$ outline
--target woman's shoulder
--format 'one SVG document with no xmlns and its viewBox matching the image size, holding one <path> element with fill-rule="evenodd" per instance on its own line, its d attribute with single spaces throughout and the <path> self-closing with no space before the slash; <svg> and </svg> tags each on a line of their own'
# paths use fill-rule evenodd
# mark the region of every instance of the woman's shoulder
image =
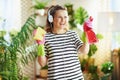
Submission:
<svg viewBox="0 0 120 80">
<path fill-rule="evenodd" d="M 75 35 L 76 33 L 76 32 L 72 30 L 69 30 L 65 33 L 60 35 L 54 34 L 49 32 L 45 34 L 45 37 L 49 37 L 56 36 L 67 35 L 65 34 L 70 35 L 68 34 L 72 35 Z"/>
<path fill-rule="evenodd" d="M 76 34 L 76 32 L 72 30 L 67 31 L 68 34 L 74 34 L 72 35 Z"/>
<path fill-rule="evenodd" d="M 47 37 L 51 36 L 53 35 L 49 32 L 44 35 Z"/>
</svg>

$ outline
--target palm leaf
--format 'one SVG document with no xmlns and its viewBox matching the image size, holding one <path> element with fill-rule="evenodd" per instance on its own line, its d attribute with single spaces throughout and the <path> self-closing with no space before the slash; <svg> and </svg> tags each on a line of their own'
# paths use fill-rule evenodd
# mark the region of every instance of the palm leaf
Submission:
<svg viewBox="0 0 120 80">
<path fill-rule="evenodd" d="M 12 39 L 11 43 L 9 45 L 4 39 L 0 39 L 0 49 L 4 48 L 2 49 L 4 49 L 3 54 L 2 51 L 0 51 L 1 54 L 2 52 L 2 55 L 0 54 L 0 72 L 3 80 L 19 80 L 20 72 L 19 74 L 20 70 L 20 67 L 18 65 L 18 61 L 22 61 L 20 62 L 26 64 L 24 65 L 28 64 L 29 58 L 31 59 L 29 60 L 34 60 L 36 56 L 36 51 L 35 49 L 26 53 L 26 47 L 33 45 L 33 44 L 28 43 L 28 40 L 31 40 L 31 35 L 33 30 L 37 28 L 37 26 L 35 24 L 35 16 L 34 15 L 30 16 L 22 27 L 20 32 L 15 36 Z M 6 73 L 11 72 L 9 73 L 13 75 L 9 75 Z M 21 55 L 21 57 L 17 57 L 19 56 Z M 7 74 L 2 74 L 5 73 Z M 35 45 L 34 47 L 36 47 Z M 31 45 L 28 45 L 29 44 Z"/>
<path fill-rule="evenodd" d="M 81 24 L 81 26 L 88 17 L 89 17 L 88 13 L 83 7 L 79 7 L 75 12 L 74 16 L 75 18 L 75 22 Z"/>
</svg>

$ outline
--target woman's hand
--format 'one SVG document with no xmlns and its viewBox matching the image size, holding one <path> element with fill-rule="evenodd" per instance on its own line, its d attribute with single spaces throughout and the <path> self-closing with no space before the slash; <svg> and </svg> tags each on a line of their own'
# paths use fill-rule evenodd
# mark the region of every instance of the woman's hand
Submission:
<svg viewBox="0 0 120 80">
<path fill-rule="evenodd" d="M 39 27 L 36 29 L 35 29 L 33 33 L 35 41 L 37 42 L 38 46 L 37 45 L 38 55 L 37 53 L 38 57 L 38 62 L 42 67 L 46 65 L 47 63 L 47 59 L 45 55 L 44 45 L 45 41 L 45 34 L 46 32 L 42 29 Z"/>
<path fill-rule="evenodd" d="M 90 18 L 86 21 L 84 23 L 83 28 L 89 43 L 90 44 L 92 44 L 98 42 L 98 40 L 96 36 L 96 35 L 92 29 L 92 23 L 93 19 L 90 15 Z"/>
<path fill-rule="evenodd" d="M 84 42 L 86 43 L 82 43 L 84 44 L 80 47 L 79 52 L 80 53 L 88 54 L 89 50 L 89 43 L 88 42 Z"/>
</svg>

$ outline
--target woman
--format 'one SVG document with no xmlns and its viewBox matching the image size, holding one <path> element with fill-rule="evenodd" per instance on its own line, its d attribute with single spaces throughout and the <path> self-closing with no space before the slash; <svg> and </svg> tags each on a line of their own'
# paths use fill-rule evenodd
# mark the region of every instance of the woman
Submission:
<svg viewBox="0 0 120 80">
<path fill-rule="evenodd" d="M 74 31 L 68 30 L 68 13 L 66 9 L 67 8 L 62 7 L 58 5 L 54 5 L 56 6 L 51 6 L 48 11 L 47 22 L 46 29 L 47 33 L 45 35 L 45 44 L 44 42 L 45 48 L 45 56 L 38 56 L 38 60 L 40 65 L 42 66 L 46 66 L 44 65 L 48 64 L 48 79 L 52 79 L 59 80 L 59 79 L 64 80 L 69 80 L 67 79 L 76 80 L 84 80 L 83 75 L 81 69 L 80 63 L 77 55 L 78 51 L 81 53 L 88 53 L 89 49 L 89 44 L 87 42 L 85 43 L 82 42 Z"/>
</svg>

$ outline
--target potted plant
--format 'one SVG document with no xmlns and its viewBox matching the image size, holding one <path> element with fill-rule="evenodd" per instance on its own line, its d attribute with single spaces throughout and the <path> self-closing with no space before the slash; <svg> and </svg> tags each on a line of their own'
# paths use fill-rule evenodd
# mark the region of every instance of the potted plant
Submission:
<svg viewBox="0 0 120 80">
<path fill-rule="evenodd" d="M 25 65 L 29 63 L 28 62 L 29 59 L 34 61 L 36 57 L 37 54 L 34 48 L 34 51 L 33 48 L 30 50 L 28 49 L 27 51 L 29 52 L 26 52 L 26 48 L 28 45 L 28 39 L 30 42 L 30 38 L 32 37 L 30 37 L 34 29 L 37 28 L 35 24 L 35 21 L 34 16 L 30 16 L 26 22 L 22 27 L 20 32 L 18 32 L 16 36 L 12 37 L 10 38 L 12 38 L 10 43 L 7 42 L 4 38 L 0 38 L 0 78 L 2 78 L 4 80 L 23 80 L 24 76 L 22 75 L 20 66 L 19 66 L 21 62 L 21 65 Z"/>
<path fill-rule="evenodd" d="M 47 4 L 47 2 L 41 2 L 38 0 L 33 0 L 34 2 L 33 8 L 35 9 L 35 13 L 38 14 L 42 15 L 43 16 L 45 12 L 45 8 Z"/>
<path fill-rule="evenodd" d="M 91 73 L 91 79 L 89 80 L 99 80 L 99 77 L 97 73 L 97 66 L 93 64 L 94 65 L 89 65 L 88 70 L 89 73 Z"/>
<path fill-rule="evenodd" d="M 105 75 L 101 77 L 101 80 L 109 80 L 109 78 L 113 70 L 114 66 L 115 65 L 111 62 L 106 62 L 102 64 L 102 66 L 101 70 L 104 74 Z"/>
<path fill-rule="evenodd" d="M 43 78 L 47 78 L 48 70 L 48 65 L 45 66 L 40 69 L 40 76 Z"/>
</svg>

